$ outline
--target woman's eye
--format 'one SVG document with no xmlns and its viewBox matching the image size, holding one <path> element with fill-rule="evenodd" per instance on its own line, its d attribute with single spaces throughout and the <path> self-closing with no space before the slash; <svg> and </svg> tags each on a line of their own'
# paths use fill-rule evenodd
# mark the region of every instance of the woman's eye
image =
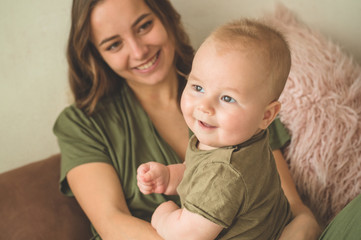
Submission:
<svg viewBox="0 0 361 240">
<path fill-rule="evenodd" d="M 228 103 L 231 103 L 236 102 L 235 99 L 229 96 L 222 96 L 221 99 L 222 100 Z"/>
<path fill-rule="evenodd" d="M 197 85 L 193 85 L 193 89 L 198 92 L 204 92 L 203 88 L 201 86 Z"/>
<path fill-rule="evenodd" d="M 149 21 L 148 21 L 141 25 L 138 31 L 140 33 L 144 32 L 145 31 L 151 27 L 153 23 L 153 21 L 151 20 Z"/>
<path fill-rule="evenodd" d="M 113 43 L 108 47 L 106 49 L 107 51 L 111 51 L 116 49 L 122 44 L 120 43 L 122 42 L 118 41 Z"/>
</svg>

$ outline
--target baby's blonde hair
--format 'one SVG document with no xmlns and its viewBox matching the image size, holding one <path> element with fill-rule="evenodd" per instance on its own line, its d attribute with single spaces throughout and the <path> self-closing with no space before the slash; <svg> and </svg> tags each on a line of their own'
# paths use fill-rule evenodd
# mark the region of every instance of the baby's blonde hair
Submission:
<svg viewBox="0 0 361 240">
<path fill-rule="evenodd" d="M 269 63 L 267 67 L 269 70 L 268 84 L 271 101 L 277 100 L 282 92 L 289 74 L 291 63 L 291 57 L 288 44 L 281 33 L 259 21 L 247 19 L 241 19 L 225 24 L 214 31 L 209 38 L 215 40 L 216 43 L 220 43 L 221 47 L 225 50 L 249 49 L 262 50 L 262 54 L 264 53 L 265 61 L 262 63 Z"/>
</svg>

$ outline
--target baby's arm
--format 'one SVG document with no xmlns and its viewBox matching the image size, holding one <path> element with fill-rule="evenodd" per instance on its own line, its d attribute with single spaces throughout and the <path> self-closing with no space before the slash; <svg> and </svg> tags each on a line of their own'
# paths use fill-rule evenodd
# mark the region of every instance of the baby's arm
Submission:
<svg viewBox="0 0 361 240">
<path fill-rule="evenodd" d="M 169 202 L 162 203 L 155 211 L 152 217 L 152 225 L 157 231 L 160 236 L 166 240 L 185 240 L 183 239 L 192 240 L 212 240 L 216 238 L 218 234 L 222 231 L 222 227 L 199 215 L 191 212 L 184 208 L 180 209 L 173 201 L 167 201 Z"/>
<path fill-rule="evenodd" d="M 149 162 L 139 166 L 137 172 L 137 183 L 140 190 L 143 194 L 158 193 L 163 193 L 169 195 L 176 195 L 177 193 L 176 189 L 182 179 L 185 168 L 185 164 L 174 164 L 166 166 L 160 163 L 154 162 Z"/>
</svg>

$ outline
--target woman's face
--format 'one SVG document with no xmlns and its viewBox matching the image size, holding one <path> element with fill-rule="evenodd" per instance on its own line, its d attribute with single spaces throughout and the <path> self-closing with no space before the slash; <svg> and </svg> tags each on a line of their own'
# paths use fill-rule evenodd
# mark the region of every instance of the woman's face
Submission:
<svg viewBox="0 0 361 240">
<path fill-rule="evenodd" d="M 139 84 L 154 85 L 168 79 L 170 75 L 175 75 L 174 57 L 175 49 L 173 42 L 159 18 L 150 9 L 143 0 L 106 0 L 98 3 L 92 12 L 90 16 L 92 36 L 92 41 L 107 64 L 119 75 L 126 79 L 128 83 L 133 85 Z"/>
</svg>

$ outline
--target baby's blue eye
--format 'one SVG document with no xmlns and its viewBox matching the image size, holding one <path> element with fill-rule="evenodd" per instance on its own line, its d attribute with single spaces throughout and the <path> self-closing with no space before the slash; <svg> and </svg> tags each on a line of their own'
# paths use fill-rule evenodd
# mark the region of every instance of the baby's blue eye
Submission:
<svg viewBox="0 0 361 240">
<path fill-rule="evenodd" d="M 201 86 L 197 85 L 193 85 L 194 90 L 198 92 L 204 92 L 203 88 Z"/>
<path fill-rule="evenodd" d="M 226 102 L 231 103 L 236 102 L 235 99 L 231 98 L 233 97 L 227 96 L 222 96 L 221 99 L 222 100 Z"/>
</svg>

